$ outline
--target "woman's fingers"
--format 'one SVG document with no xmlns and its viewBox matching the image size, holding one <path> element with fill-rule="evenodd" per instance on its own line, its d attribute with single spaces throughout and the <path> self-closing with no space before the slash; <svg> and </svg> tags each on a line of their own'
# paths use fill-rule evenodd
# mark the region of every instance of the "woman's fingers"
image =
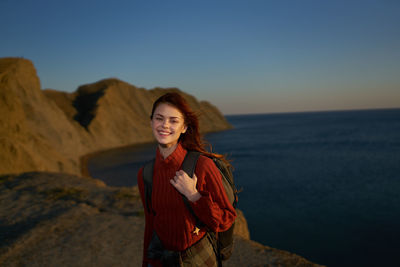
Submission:
<svg viewBox="0 0 400 267">
<path fill-rule="evenodd" d="M 173 179 L 170 180 L 171 184 L 181 193 L 185 195 L 189 195 L 194 193 L 197 192 L 196 186 L 197 182 L 197 176 L 194 174 L 193 178 L 191 178 L 182 170 L 180 170 L 176 172 L 176 174 Z"/>
</svg>

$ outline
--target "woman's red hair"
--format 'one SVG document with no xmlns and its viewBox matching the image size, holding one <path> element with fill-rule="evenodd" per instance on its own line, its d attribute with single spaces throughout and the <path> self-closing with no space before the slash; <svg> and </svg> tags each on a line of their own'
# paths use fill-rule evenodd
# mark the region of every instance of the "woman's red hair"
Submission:
<svg viewBox="0 0 400 267">
<path fill-rule="evenodd" d="M 186 132 L 180 136 L 179 141 L 184 148 L 189 151 L 196 151 L 200 152 L 205 155 L 211 157 L 215 157 L 223 160 L 229 164 L 223 155 L 213 153 L 209 152 L 205 149 L 205 143 L 202 139 L 200 135 L 199 127 L 199 123 L 197 115 L 193 112 L 191 108 L 183 96 L 182 97 L 179 93 L 171 92 L 163 95 L 156 100 L 153 105 L 151 115 L 152 120 L 154 112 L 158 105 L 163 103 L 171 105 L 179 110 L 183 114 L 185 124 L 187 128 Z M 211 151 L 211 145 L 207 144 L 209 145 Z"/>
</svg>

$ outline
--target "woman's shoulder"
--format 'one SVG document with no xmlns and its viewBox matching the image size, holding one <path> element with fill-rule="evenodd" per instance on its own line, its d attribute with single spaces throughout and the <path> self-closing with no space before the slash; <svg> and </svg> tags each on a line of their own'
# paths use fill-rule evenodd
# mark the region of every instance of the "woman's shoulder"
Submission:
<svg viewBox="0 0 400 267">
<path fill-rule="evenodd" d="M 212 158 L 202 154 L 202 155 L 199 156 L 198 161 L 196 166 L 196 170 L 197 170 L 200 172 L 213 172 L 219 173 L 219 171 Z"/>
<path fill-rule="evenodd" d="M 198 159 L 198 164 L 205 165 L 214 165 L 213 159 L 210 157 L 203 154 L 201 154 Z"/>
</svg>

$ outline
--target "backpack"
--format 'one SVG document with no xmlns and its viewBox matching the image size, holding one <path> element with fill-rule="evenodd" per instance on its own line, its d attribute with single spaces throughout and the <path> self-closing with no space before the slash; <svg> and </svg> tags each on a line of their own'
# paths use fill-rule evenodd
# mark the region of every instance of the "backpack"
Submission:
<svg viewBox="0 0 400 267">
<path fill-rule="evenodd" d="M 218 262 L 228 259 L 232 254 L 233 250 L 233 234 L 235 221 L 227 231 L 215 233 L 211 231 L 211 233 L 214 238 L 213 246 L 217 256 Z M 227 196 L 232 206 L 236 209 L 238 199 L 237 194 L 238 192 L 235 186 L 231 169 L 225 162 L 215 157 L 211 157 L 214 163 L 220 171 L 222 178 L 222 182 Z M 153 176 L 154 160 L 145 165 L 143 171 L 143 178 L 144 184 L 146 206 L 150 214 L 152 212 L 151 205 L 152 183 Z M 192 179 L 197 162 L 197 161 L 201 153 L 196 151 L 188 151 L 182 164 L 182 168 Z M 189 203 L 189 201 L 183 194 L 182 196 L 186 206 L 195 219 L 196 223 L 196 228 L 200 228 L 206 224 L 201 222 L 195 214 Z"/>
</svg>

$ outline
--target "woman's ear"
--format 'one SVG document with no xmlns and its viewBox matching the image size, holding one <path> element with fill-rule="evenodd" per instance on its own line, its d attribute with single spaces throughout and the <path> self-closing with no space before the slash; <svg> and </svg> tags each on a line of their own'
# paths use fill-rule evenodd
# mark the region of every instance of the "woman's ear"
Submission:
<svg viewBox="0 0 400 267">
<path fill-rule="evenodd" d="M 185 133 L 187 130 L 188 126 L 184 125 L 184 129 L 183 129 L 182 133 Z"/>
</svg>

